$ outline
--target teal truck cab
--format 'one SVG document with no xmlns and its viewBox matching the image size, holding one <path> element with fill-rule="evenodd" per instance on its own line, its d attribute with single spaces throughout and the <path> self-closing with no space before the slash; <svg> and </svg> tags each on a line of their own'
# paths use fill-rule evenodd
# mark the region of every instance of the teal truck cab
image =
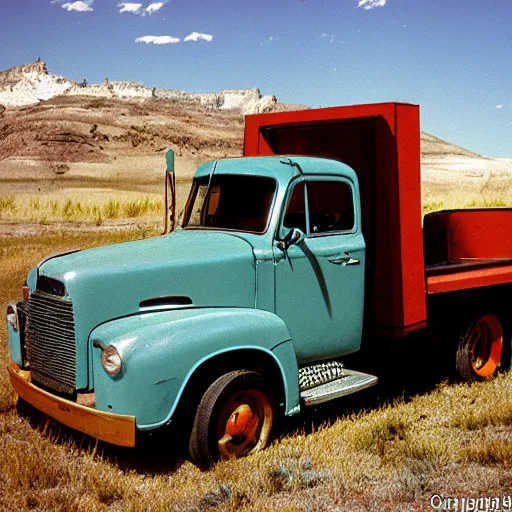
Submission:
<svg viewBox="0 0 512 512">
<path fill-rule="evenodd" d="M 467 340 L 457 341 L 456 365 L 462 377 L 487 378 L 511 361 L 502 299 L 509 296 L 512 273 L 511 261 L 502 255 L 473 258 L 472 262 L 441 261 L 434 253 L 428 266 L 424 263 L 420 209 L 401 218 L 385 213 L 419 205 L 419 160 L 408 161 L 405 183 L 398 179 L 398 163 L 389 167 L 388 202 L 378 199 L 378 209 L 364 206 L 369 189 L 375 195 L 375 186 L 360 188 L 361 179 L 372 180 L 336 158 L 271 154 L 265 145 L 267 156 L 249 156 L 206 163 L 197 169 L 180 228 L 164 236 L 48 257 L 29 273 L 22 301 L 7 307 L 11 382 L 18 396 L 60 422 L 99 439 L 122 446 L 135 446 L 139 432 L 160 430 L 179 422 L 189 424 L 189 456 L 199 467 L 208 468 L 218 459 L 248 455 L 266 447 L 277 415 L 295 415 L 305 408 L 376 385 L 378 377 L 343 367 L 343 357 L 359 351 L 363 335 L 405 337 L 414 330 L 444 325 L 445 302 L 466 297 L 464 291 L 479 289 L 485 307 L 479 315 L 457 315 Z M 492 217 L 493 230 L 511 226 L 511 212 L 505 209 Z M 318 119 L 303 120 L 286 117 L 283 122 L 300 126 L 318 126 Z M 405 131 L 413 142 L 409 150 L 419 155 L 419 132 Z M 247 125 L 260 134 L 262 116 L 255 116 Z M 485 341 L 472 340 L 475 322 L 480 332 L 487 332 Z M 394 159 L 403 138 L 393 134 Z M 417 106 L 403 105 L 409 118 L 417 113 Z M 378 116 L 359 113 L 358 119 L 380 121 Z M 447 232 L 435 222 L 436 240 Z M 363 136 L 382 144 L 374 130 Z M 402 254 L 398 262 L 388 256 L 398 253 L 394 243 Z M 246 153 L 253 150 L 246 131 Z M 376 240 L 385 240 L 386 249 L 377 247 Z M 407 196 L 399 196 L 400 187 L 407 187 Z M 427 305 L 436 321 L 427 320 Z M 415 265 L 407 266 L 407 261 L 420 256 Z M 403 227 L 414 226 L 404 237 Z M 336 119 L 345 119 L 338 109 Z M 271 126 L 280 126 L 275 117 Z"/>
</svg>

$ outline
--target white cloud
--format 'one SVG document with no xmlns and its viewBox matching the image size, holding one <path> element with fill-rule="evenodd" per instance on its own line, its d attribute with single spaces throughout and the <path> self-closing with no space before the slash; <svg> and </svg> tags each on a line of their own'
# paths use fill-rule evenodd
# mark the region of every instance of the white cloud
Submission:
<svg viewBox="0 0 512 512">
<path fill-rule="evenodd" d="M 151 15 L 152 14 L 155 12 L 156 12 L 162 8 L 164 4 L 164 2 L 159 2 L 157 3 L 152 3 L 145 8 L 146 12 Z"/>
<path fill-rule="evenodd" d="M 204 40 L 205 41 L 210 42 L 213 40 L 213 36 L 209 34 L 204 33 L 192 32 L 184 38 L 185 43 L 186 42 L 191 41 L 196 42 L 200 40 Z"/>
<path fill-rule="evenodd" d="M 92 12 L 93 8 L 91 7 L 92 3 L 93 0 L 87 0 L 83 1 L 79 0 L 78 1 L 65 3 L 60 6 L 68 11 L 87 12 Z"/>
<path fill-rule="evenodd" d="M 175 37 L 169 36 L 144 36 L 136 39 L 135 38 L 135 42 L 142 43 L 159 45 L 170 44 L 175 44 L 180 42 L 180 39 Z"/>
<path fill-rule="evenodd" d="M 367 10 L 377 7 L 381 7 L 385 6 L 387 0 L 359 0 L 358 7 L 362 7 Z"/>
<path fill-rule="evenodd" d="M 124 12 L 139 13 L 142 7 L 142 3 L 135 3 L 121 2 L 117 4 L 120 9 L 119 12 L 122 13 Z"/>
<path fill-rule="evenodd" d="M 497 109 L 501 109 L 505 106 L 502 104 L 498 105 L 495 105 L 495 108 Z"/>
<path fill-rule="evenodd" d="M 143 16 L 147 15 L 151 15 L 155 13 L 161 9 L 167 2 L 167 1 L 149 3 L 149 5 L 145 5 L 140 2 L 118 2 L 117 7 L 119 8 L 119 12 L 122 13 L 126 12 L 136 14 Z"/>
</svg>

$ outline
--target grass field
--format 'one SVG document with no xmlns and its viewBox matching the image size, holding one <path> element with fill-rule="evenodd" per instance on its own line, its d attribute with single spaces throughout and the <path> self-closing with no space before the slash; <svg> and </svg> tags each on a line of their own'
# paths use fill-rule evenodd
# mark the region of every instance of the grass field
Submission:
<svg viewBox="0 0 512 512">
<path fill-rule="evenodd" d="M 442 182 L 427 182 L 422 184 L 423 213 L 444 209 L 475 208 L 508 207 L 512 207 L 512 178 L 498 175 L 491 174 L 486 180 L 475 182 L 464 181 L 460 183 Z"/>
<path fill-rule="evenodd" d="M 12 223 L 16 224 L 31 223 L 46 225 L 62 222 L 83 222 L 93 225 L 101 226 L 105 223 L 134 219 L 156 222 L 163 216 L 163 188 L 161 182 L 151 182 L 146 185 L 145 190 L 128 189 L 134 185 L 131 181 L 125 183 L 113 181 L 106 183 L 89 178 L 75 182 L 64 181 L 54 188 L 45 189 L 42 194 L 38 183 L 29 181 L 3 182 L 3 192 L 0 196 L 0 223 Z M 422 184 L 422 202 L 424 214 L 443 209 L 506 207 L 512 207 L 512 178 L 491 174 L 486 180 L 475 182 L 464 182 L 459 185 L 448 182 L 427 182 Z M 186 180 L 177 183 L 177 212 L 181 211 L 184 207 L 190 186 L 190 181 Z"/>
<path fill-rule="evenodd" d="M 397 375 L 392 367 L 383 370 L 382 385 L 285 423 L 270 449 L 247 459 L 219 463 L 211 472 L 203 473 L 174 455 L 171 442 L 144 450 L 120 450 L 73 434 L 46 420 L 28 419 L 17 414 L 5 369 L 8 359 L 5 326 L 0 331 L 0 405 L 0 510 L 135 510 L 217 510 L 221 511 L 250 510 L 303 510 L 392 511 L 431 510 L 430 496 L 457 497 L 505 496 L 512 495 L 512 373 L 502 374 L 489 382 L 469 385 L 450 382 L 429 367 L 429 358 L 416 354 L 404 374 Z M 26 223 L 90 226 L 86 229 L 64 229 L 0 237 L 0 304 L 4 312 L 7 304 L 18 299 L 28 270 L 45 255 L 80 246 L 85 247 L 149 236 L 160 232 L 162 209 L 158 196 L 152 193 L 107 193 L 81 190 L 73 194 L 42 198 L 29 192 L 0 196 L 0 223 L 21 227 Z M 450 193 L 439 184 L 424 188 L 424 211 L 470 205 L 512 205 L 509 182 L 493 188 L 475 189 L 470 197 L 459 190 Z M 95 227 L 110 222 L 110 228 L 104 232 Z M 180 192 L 181 205 L 186 194 Z"/>
<path fill-rule="evenodd" d="M 114 194 L 99 194 L 95 192 L 89 193 L 82 191 L 76 194 L 77 199 L 73 199 L 73 194 L 69 194 L 66 200 L 45 198 L 41 201 L 40 196 L 33 194 L 26 194 L 20 197 L 8 196 L 0 199 L 0 218 L 6 219 L 20 223 L 33 222 L 41 224 L 47 224 L 60 221 L 84 221 L 93 222 L 97 225 L 102 225 L 106 220 L 142 218 L 159 219 L 163 216 L 162 198 L 158 196 L 144 195 L 133 193 Z"/>
</svg>

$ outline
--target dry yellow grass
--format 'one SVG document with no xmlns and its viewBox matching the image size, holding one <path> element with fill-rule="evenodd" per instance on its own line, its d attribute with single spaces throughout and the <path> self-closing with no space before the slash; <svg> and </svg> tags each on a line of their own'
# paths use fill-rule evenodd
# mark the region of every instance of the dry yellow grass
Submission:
<svg viewBox="0 0 512 512">
<path fill-rule="evenodd" d="M 70 191 L 42 197 L 37 194 L 20 194 L 0 197 L 0 219 L 20 223 L 33 222 L 43 224 L 64 221 L 88 221 L 101 225 L 104 220 L 109 220 L 125 218 L 145 218 L 155 220 L 161 219 L 163 214 L 163 200 L 161 195 L 150 195 L 134 192 L 104 191 L 100 192 L 94 190 L 86 190 Z"/>
<path fill-rule="evenodd" d="M 181 510 L 341 510 L 362 511 L 429 510 L 429 497 L 436 493 L 445 496 L 499 496 L 510 493 L 512 481 L 512 374 L 501 375 L 490 382 L 469 385 L 440 382 L 432 391 L 403 399 L 394 392 L 377 391 L 390 399 L 389 403 L 375 397 L 367 401 L 368 411 L 356 405 L 353 413 L 341 399 L 328 412 L 321 410 L 301 421 L 263 452 L 250 458 L 219 463 L 212 471 L 203 474 L 188 462 L 174 461 L 172 446 L 153 446 L 151 452 L 123 450 L 108 447 L 69 433 L 44 420 L 37 426 L 16 414 L 5 369 L 0 375 L 0 510 Z M 96 245 L 141 236 L 137 230 L 104 233 L 65 233 L 0 240 L 0 300 L 2 307 L 18 297 L 28 269 L 46 254 L 72 247 Z M 4 369 L 7 362 L 6 332 L 0 331 L 0 364 Z M 422 377 L 422 368 L 419 364 L 410 383 L 414 388 Z M 304 432 L 311 419 L 317 426 Z"/>
<path fill-rule="evenodd" d="M 422 191 L 423 213 L 428 213 L 439 210 L 446 209 L 475 208 L 506 207 L 512 207 L 512 177 L 502 175 L 492 174 L 485 180 L 474 181 L 466 180 L 459 182 L 426 182 L 422 184 Z"/>
</svg>

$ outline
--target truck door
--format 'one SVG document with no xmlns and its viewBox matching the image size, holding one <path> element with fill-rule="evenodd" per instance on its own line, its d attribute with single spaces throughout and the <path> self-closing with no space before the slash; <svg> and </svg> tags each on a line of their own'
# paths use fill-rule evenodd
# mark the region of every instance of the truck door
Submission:
<svg viewBox="0 0 512 512">
<path fill-rule="evenodd" d="M 276 313 L 286 322 L 293 340 L 299 363 L 337 357 L 356 351 L 360 348 L 363 314 L 365 254 L 365 244 L 361 229 L 360 212 L 353 184 L 347 179 L 339 177 L 300 177 L 290 188 L 280 227 L 279 236 L 283 236 L 292 228 L 300 228 L 305 234 L 303 241 L 288 248 L 288 259 L 278 246 L 277 239 L 274 248 L 276 265 Z"/>
</svg>

